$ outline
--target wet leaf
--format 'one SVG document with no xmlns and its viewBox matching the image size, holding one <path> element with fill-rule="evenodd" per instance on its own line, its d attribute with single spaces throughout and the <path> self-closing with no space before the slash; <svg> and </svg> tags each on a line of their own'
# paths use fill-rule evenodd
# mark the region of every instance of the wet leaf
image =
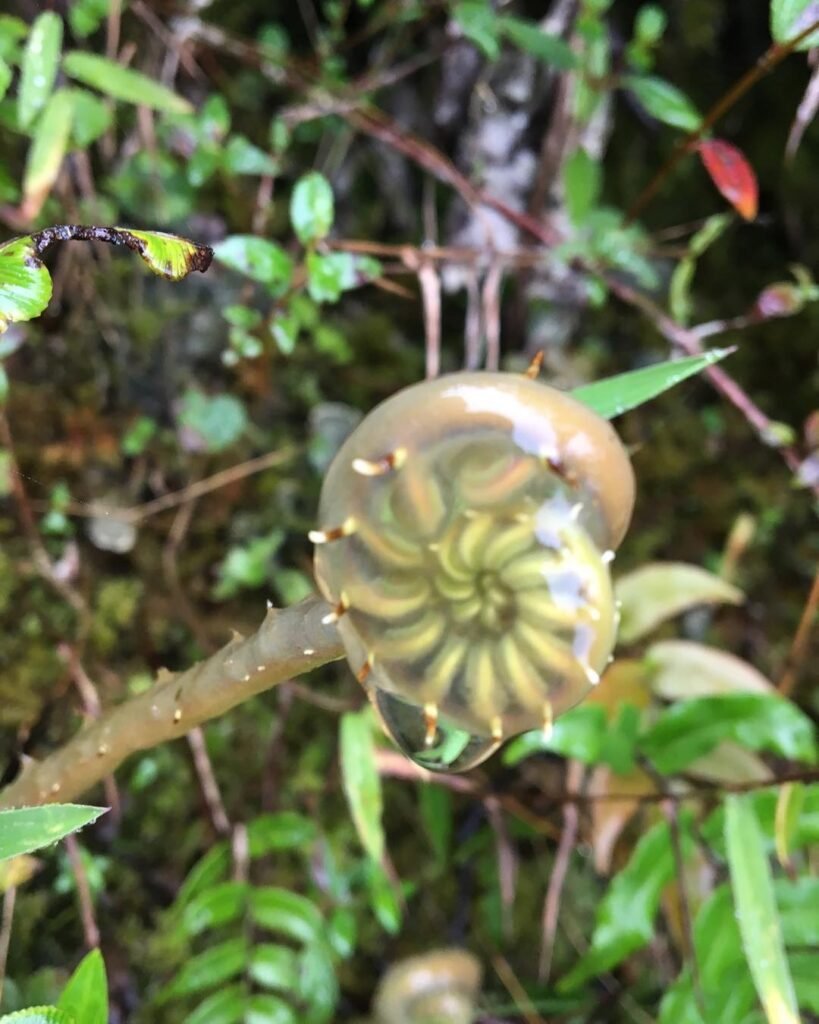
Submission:
<svg viewBox="0 0 819 1024">
<path fill-rule="evenodd" d="M 714 349 L 704 354 L 665 362 L 627 373 L 618 375 L 574 389 L 570 394 L 605 418 L 611 419 L 645 403 L 731 354 L 735 349 Z"/>
<path fill-rule="evenodd" d="M 775 900 L 772 877 L 761 830 L 750 799 L 745 796 L 729 795 L 726 800 L 725 839 L 735 907 L 746 960 L 757 991 L 770 1024 L 797 1024 L 799 1017 L 796 997 L 786 958 L 779 916 Z"/>
<path fill-rule="evenodd" d="M 688 132 L 697 131 L 702 124 L 702 117 L 688 97 L 677 87 L 661 78 L 650 76 L 627 75 L 623 80 L 623 86 L 631 91 L 649 114 L 666 124 Z"/>
<path fill-rule="evenodd" d="M 369 708 L 361 712 L 348 712 L 341 719 L 340 752 L 343 787 L 359 837 L 367 853 L 377 864 L 383 857 L 385 843 L 382 819 L 382 796 L 381 781 L 375 761 L 375 749 Z"/>
<path fill-rule="evenodd" d="M 774 687 L 766 678 L 748 663 L 729 653 L 690 641 L 671 640 L 654 643 L 646 652 L 646 662 L 651 672 L 651 684 L 655 693 L 668 700 L 685 700 L 693 698 L 736 693 L 772 694 Z"/>
<path fill-rule="evenodd" d="M 0 1024 L 76 1024 L 74 1018 L 69 1016 L 63 1011 L 55 1007 L 41 1006 L 11 1013 L 0 1017 Z"/>
<path fill-rule="evenodd" d="M 738 211 L 743 218 L 750 221 L 755 218 L 758 210 L 758 185 L 755 173 L 742 151 L 731 144 L 719 139 L 707 139 L 699 144 L 698 151 L 705 168 L 722 196 Z"/>
<path fill-rule="evenodd" d="M 52 95 L 36 125 L 26 163 L 23 179 L 23 213 L 26 219 L 30 220 L 37 216 L 58 177 L 69 144 L 74 114 L 74 106 L 71 91 L 62 89 Z"/>
<path fill-rule="evenodd" d="M 134 248 L 152 271 L 168 280 L 175 281 L 181 280 L 193 271 L 205 272 L 210 265 L 214 252 L 208 247 L 179 236 L 162 232 L 149 232 L 119 227 L 111 230 L 121 233 L 128 244 L 130 239 L 134 241 Z"/>
<path fill-rule="evenodd" d="M 745 694 L 733 694 L 687 700 L 665 709 L 656 720 L 639 738 L 639 749 L 664 774 L 679 772 L 713 749 L 723 740 L 729 740 L 754 750 L 764 750 L 794 760 L 815 763 L 817 754 L 813 725 L 810 719 L 793 704 L 777 695 Z"/>
<path fill-rule="evenodd" d="M 624 869 L 617 874 L 611 883 L 598 910 L 590 948 L 558 985 L 558 990 L 564 992 L 573 990 L 589 979 L 609 970 L 651 940 L 654 932 L 654 922 L 663 889 L 674 874 L 674 859 L 667 825 L 661 821 L 641 837 Z M 682 815 L 684 849 L 690 845 L 687 826 L 687 817 Z"/>
<path fill-rule="evenodd" d="M 290 205 L 290 215 L 293 227 L 299 240 L 305 244 L 314 242 L 326 237 L 333 223 L 334 217 L 334 199 L 331 187 L 325 177 L 317 172 L 310 172 L 300 178 L 293 190 Z"/>
<path fill-rule="evenodd" d="M 55 805 L 0 811 L 0 860 L 49 846 L 66 836 L 92 823 L 105 813 L 105 809 L 78 805 Z"/>
<path fill-rule="evenodd" d="M 663 622 L 699 605 L 723 603 L 740 604 L 744 599 L 742 592 L 718 577 L 696 566 L 674 562 L 658 562 L 647 564 L 619 579 L 616 584 L 616 596 L 621 601 L 620 642 L 629 644 L 641 639 Z"/>
<path fill-rule="evenodd" d="M 44 107 L 51 93 L 58 70 L 63 34 L 63 23 L 58 14 L 47 10 L 36 18 L 29 33 L 22 60 L 17 106 L 18 121 L 21 128 L 27 128 L 33 121 L 38 112 Z"/>
<path fill-rule="evenodd" d="M 37 255 L 34 241 L 29 235 L 0 244 L 0 335 L 4 332 L 10 323 L 24 321 L 37 317 L 46 307 L 52 294 L 52 283 L 50 275 Z"/>
<path fill-rule="evenodd" d="M 68 76 L 115 99 L 169 113 L 185 114 L 193 111 L 192 105 L 174 92 L 145 75 L 124 67 L 116 62 L 99 55 L 81 51 L 71 51 L 63 58 L 63 69 Z"/>
<path fill-rule="evenodd" d="M 810 27 L 812 23 L 819 21 L 819 3 L 814 0 L 772 0 L 770 9 L 771 33 L 776 42 L 785 43 L 794 38 Z M 796 49 L 807 50 L 819 45 L 819 29 L 800 42 Z"/>
<path fill-rule="evenodd" d="M 99 950 L 92 950 L 83 959 L 74 971 L 63 991 L 58 1002 L 58 1007 L 83 1024 L 108 1024 L 108 988 L 104 961 Z"/>
</svg>

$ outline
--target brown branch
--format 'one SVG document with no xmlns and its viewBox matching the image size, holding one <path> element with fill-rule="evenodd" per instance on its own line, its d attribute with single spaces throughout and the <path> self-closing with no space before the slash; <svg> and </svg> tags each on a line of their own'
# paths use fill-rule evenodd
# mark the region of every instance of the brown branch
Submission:
<svg viewBox="0 0 819 1024">
<path fill-rule="evenodd" d="M 270 609 L 258 630 L 246 639 L 237 637 L 212 656 L 178 675 L 162 671 L 150 690 L 120 705 L 86 726 L 70 741 L 41 762 L 28 761 L 17 779 L 0 793 L 0 808 L 70 800 L 78 797 L 116 769 L 129 755 L 179 737 L 203 722 L 221 715 L 244 701 L 284 681 L 342 656 L 342 646 L 335 627 L 322 622 L 330 607 L 322 600 L 312 597 L 294 606 L 280 610 Z"/>
<path fill-rule="evenodd" d="M 802 614 L 787 657 L 786 666 L 777 685 L 777 690 L 784 696 L 790 696 L 798 679 L 798 675 L 807 654 L 808 645 L 815 623 L 817 612 L 819 608 L 819 565 L 818 565 L 807 601 L 803 609 Z"/>
</svg>

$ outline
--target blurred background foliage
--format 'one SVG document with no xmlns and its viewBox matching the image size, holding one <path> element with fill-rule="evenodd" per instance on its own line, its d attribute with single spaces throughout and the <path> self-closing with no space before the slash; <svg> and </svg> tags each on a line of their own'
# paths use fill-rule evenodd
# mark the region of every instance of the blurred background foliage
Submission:
<svg viewBox="0 0 819 1024">
<path fill-rule="evenodd" d="M 364 1019 L 379 976 L 402 957 L 453 945 L 472 950 L 484 968 L 480 997 L 473 962 L 441 960 L 443 976 L 466 1000 L 407 1006 L 406 977 L 380 1006 L 383 1024 L 440 1021 L 791 1021 L 819 1014 L 819 789 L 810 779 L 816 756 L 815 618 L 819 452 L 817 329 L 816 80 L 811 37 L 729 108 L 715 131 L 737 150 L 685 154 L 634 218 L 627 215 L 653 175 L 707 111 L 772 45 L 808 28 L 817 6 L 797 0 L 735 4 L 725 0 L 507 2 L 416 0 L 162 0 L 11 1 L 0 16 L 0 215 L 7 238 L 58 223 L 119 224 L 178 233 L 215 246 L 214 268 L 171 287 L 105 246 L 67 244 L 48 259 L 55 290 L 45 315 L 0 335 L 0 768 L 9 782 L 24 756 L 42 756 L 104 707 L 143 691 L 161 668 L 180 669 L 258 624 L 267 603 L 289 604 L 312 592 L 310 529 L 323 473 L 340 442 L 371 406 L 431 368 L 487 365 L 519 370 L 543 350 L 545 378 L 564 388 L 653 363 L 713 338 L 739 348 L 725 366 L 742 388 L 738 409 L 699 379 L 618 420 L 640 483 L 635 521 L 616 565 L 624 616 L 620 654 L 593 698 L 558 722 L 551 740 L 525 735 L 476 773 L 426 783 L 377 733 L 345 664 L 284 685 L 183 741 L 135 757 L 95 798 L 113 811 L 68 845 L 0 878 L 6 896 L 4 1010 L 53 1001 L 87 945 L 102 945 L 114 1021 L 273 1022 Z"/>
</svg>

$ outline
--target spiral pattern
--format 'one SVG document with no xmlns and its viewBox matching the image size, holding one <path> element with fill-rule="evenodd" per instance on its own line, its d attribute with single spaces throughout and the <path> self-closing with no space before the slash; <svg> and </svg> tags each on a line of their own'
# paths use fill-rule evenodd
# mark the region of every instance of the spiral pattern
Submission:
<svg viewBox="0 0 819 1024">
<path fill-rule="evenodd" d="M 320 512 L 325 529 L 315 532 L 317 580 L 332 603 L 350 663 L 381 709 L 386 694 L 422 715 L 424 745 L 433 747 L 444 721 L 473 736 L 499 740 L 530 728 L 549 727 L 553 717 L 580 700 L 599 677 L 614 644 L 616 616 L 608 568 L 613 553 L 605 544 L 614 542 L 600 490 L 574 466 L 551 419 L 540 408 L 508 404 L 504 383 L 502 416 L 492 395 L 492 414 L 435 416 L 432 409 L 421 416 L 419 427 L 400 414 L 394 423 L 376 410 L 344 445 L 325 483 Z M 535 384 L 537 399 L 550 390 Z"/>
</svg>

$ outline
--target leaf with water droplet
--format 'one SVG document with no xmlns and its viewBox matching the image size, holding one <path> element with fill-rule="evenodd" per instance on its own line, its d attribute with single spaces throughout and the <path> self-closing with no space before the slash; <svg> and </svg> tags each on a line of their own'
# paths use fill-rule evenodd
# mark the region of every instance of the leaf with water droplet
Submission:
<svg viewBox="0 0 819 1024">
<path fill-rule="evenodd" d="M 48 304 L 52 290 L 51 277 L 38 256 L 33 238 L 29 235 L 0 244 L 0 333 L 4 332 L 11 323 L 29 320 L 39 315 Z"/>
<path fill-rule="evenodd" d="M 649 401 L 690 377 L 730 355 L 735 348 L 713 349 L 703 354 L 659 363 L 648 367 L 615 376 L 577 388 L 571 393 L 575 398 L 608 420 Z"/>
<path fill-rule="evenodd" d="M 51 844 L 98 819 L 107 810 L 103 808 L 65 804 L 0 811 L 0 860 L 32 851 Z"/>
</svg>

